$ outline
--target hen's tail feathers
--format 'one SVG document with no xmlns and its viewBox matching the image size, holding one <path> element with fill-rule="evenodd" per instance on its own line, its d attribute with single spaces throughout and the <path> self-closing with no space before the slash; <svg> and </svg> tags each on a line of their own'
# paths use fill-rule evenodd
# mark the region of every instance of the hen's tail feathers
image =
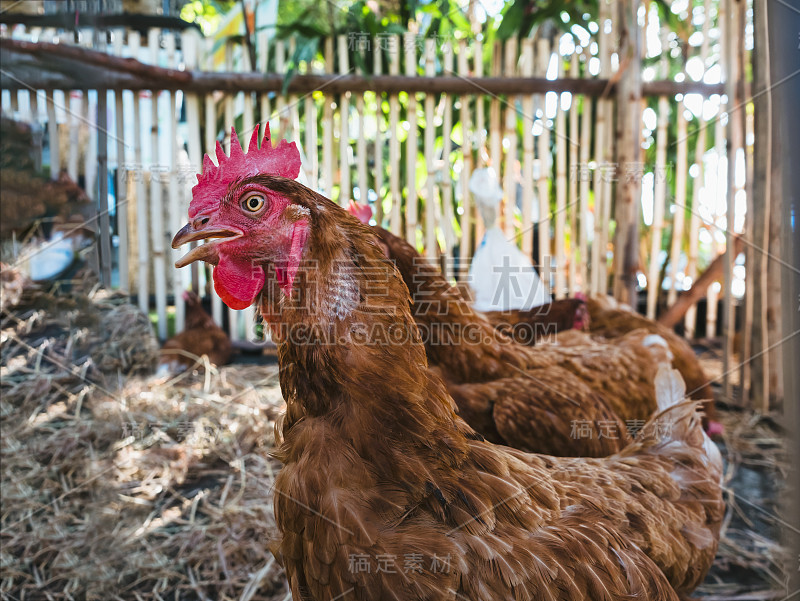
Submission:
<svg viewBox="0 0 800 601">
<path fill-rule="evenodd" d="M 700 403 L 687 400 L 685 384 L 678 370 L 662 366 L 658 370 L 655 380 L 655 386 L 658 409 L 658 413 L 648 421 L 637 438 L 637 443 L 642 445 L 638 452 L 654 451 L 662 453 L 673 448 L 689 447 L 702 448 L 707 459 L 707 466 L 721 476 L 722 472 L 722 458 L 718 448 L 703 430 L 699 411 Z"/>
</svg>

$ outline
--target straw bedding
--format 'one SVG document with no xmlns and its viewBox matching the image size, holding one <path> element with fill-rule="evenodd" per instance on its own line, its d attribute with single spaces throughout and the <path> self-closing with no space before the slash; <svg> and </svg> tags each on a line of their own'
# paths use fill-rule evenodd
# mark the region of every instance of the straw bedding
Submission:
<svg viewBox="0 0 800 601">
<path fill-rule="evenodd" d="M 1 439 L 2 533 L 0 597 L 10 599 L 240 600 L 267 601 L 289 599 L 285 581 L 268 548 L 275 535 L 271 488 L 278 465 L 271 457 L 274 421 L 283 409 L 275 366 L 233 365 L 218 370 L 208 365 L 168 381 L 151 376 L 158 349 L 148 319 L 121 296 L 93 286 L 87 277 L 81 286 L 55 292 L 36 290 L 9 277 L 3 278 Z M 780 526 L 776 500 L 787 465 L 781 436 L 769 422 L 741 412 L 723 411 L 729 511 L 716 564 L 697 596 L 710 600 L 779 599 L 787 555 L 778 542 Z"/>
<path fill-rule="evenodd" d="M 17 308 L 6 308 L 2 316 L 2 540 L 0 593 L 8 599 L 236 599 L 267 600 L 286 598 L 286 586 L 267 548 L 274 533 L 271 484 L 278 465 L 270 458 L 274 421 L 282 407 L 275 366 L 213 368 L 167 381 L 150 377 L 158 349 L 148 319 L 122 297 L 98 289 L 57 294 L 26 290 Z"/>
</svg>

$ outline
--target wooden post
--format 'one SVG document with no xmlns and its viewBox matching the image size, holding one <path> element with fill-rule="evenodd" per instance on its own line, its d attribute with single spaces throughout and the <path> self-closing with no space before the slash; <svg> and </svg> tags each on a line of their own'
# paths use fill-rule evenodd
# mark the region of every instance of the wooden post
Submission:
<svg viewBox="0 0 800 601">
<path fill-rule="evenodd" d="M 202 151 L 203 147 L 200 135 L 200 99 L 196 93 L 185 93 L 187 126 L 188 125 L 187 141 L 189 161 L 192 170 L 196 173 L 200 173 L 202 162 Z M 181 34 L 181 45 L 183 60 L 187 69 L 194 68 L 198 65 L 199 39 L 199 34 L 194 28 L 189 28 Z M 189 201 L 187 197 L 188 184 L 194 182 L 194 177 L 187 173 L 188 181 L 182 177 L 179 182 L 179 194 L 183 199 L 182 206 L 187 208 Z M 203 296 L 200 289 L 199 274 L 201 266 L 193 263 L 191 271 L 192 288 L 198 295 Z"/>
<path fill-rule="evenodd" d="M 462 137 L 461 151 L 462 155 L 462 167 L 460 175 L 460 185 L 462 206 L 461 225 L 461 235 L 459 253 L 459 281 L 465 281 L 468 274 L 469 267 L 468 263 L 471 256 L 471 237 L 473 225 L 471 199 L 468 182 L 472 171 L 472 148 L 471 123 L 469 106 L 470 96 L 462 95 L 459 100 L 461 105 L 460 114 Z M 469 73 L 466 40 L 459 40 L 458 65 L 459 74 L 465 76 Z M 480 98 L 476 101 L 480 104 Z"/>
<path fill-rule="evenodd" d="M 697 167 L 697 174 L 693 186 L 692 211 L 690 216 L 689 237 L 689 250 L 687 258 L 687 276 L 691 278 L 693 285 L 697 277 L 697 266 L 700 220 L 698 208 L 699 204 L 700 192 L 704 187 L 705 168 L 704 157 L 706 150 L 707 123 L 701 119 L 695 151 L 694 163 Z M 710 45 L 709 34 L 711 23 L 711 0 L 704 0 L 702 36 L 700 56 L 705 69 Z M 696 322 L 696 306 L 692 306 L 686 313 L 685 324 L 685 331 L 688 338 L 694 337 Z M 668 296 L 668 305 L 672 305 L 677 295 L 677 291 L 670 289 L 672 296 Z"/>
<path fill-rule="evenodd" d="M 402 228 L 402 193 L 400 187 L 399 171 L 400 159 L 400 143 L 397 135 L 399 123 L 399 100 L 397 94 L 391 94 L 389 98 L 389 158 L 391 167 L 389 171 L 391 200 L 390 223 L 390 231 L 394 234 L 400 236 Z M 389 70 L 391 75 L 399 75 L 400 65 L 401 39 L 397 34 L 390 37 L 389 55 L 390 59 Z"/>
<path fill-rule="evenodd" d="M 591 252 L 591 283 L 590 290 L 593 295 L 607 295 L 606 260 L 607 250 L 606 245 L 608 224 L 605 218 L 606 213 L 605 206 L 612 200 L 606 196 L 606 186 L 604 180 L 607 176 L 608 150 L 606 140 L 608 136 L 607 131 L 611 126 L 609 122 L 611 101 L 604 98 L 598 98 L 595 115 L 594 157 L 596 166 L 593 175 L 594 207 L 594 228 Z M 599 14 L 598 51 L 600 62 L 599 76 L 604 77 L 610 76 L 610 51 L 609 36 L 605 26 L 609 19 L 608 0 L 599 0 Z M 587 73 L 590 58 L 587 53 Z"/>
<path fill-rule="evenodd" d="M 352 198 L 352 188 L 350 174 L 350 160 L 349 104 L 350 92 L 344 92 L 340 98 L 339 120 L 340 178 L 340 191 L 338 201 L 341 206 L 347 206 Z M 347 35 L 340 34 L 337 39 L 338 47 L 339 71 L 342 75 L 350 72 L 347 39 Z"/>
<path fill-rule="evenodd" d="M 503 180 L 504 199 L 505 203 L 504 209 L 504 230 L 506 237 L 510 239 L 514 237 L 515 229 L 516 189 L 516 179 L 515 175 L 517 159 L 517 138 L 516 131 L 517 119 L 516 104 L 518 97 L 508 96 L 506 102 L 503 137 L 503 141 L 506 145 L 506 155 L 504 163 Z M 505 42 L 504 75 L 508 77 L 515 76 L 518 56 L 516 38 L 512 36 Z M 500 165 L 497 165 L 498 177 L 501 177 Z"/>
<path fill-rule="evenodd" d="M 216 105 L 212 94 L 205 95 L 205 110 L 204 121 L 205 125 L 204 134 L 204 145 L 207 153 L 214 158 L 215 154 L 215 144 L 217 136 L 217 124 Z M 212 309 L 212 316 L 215 322 L 221 326 L 223 322 L 223 304 L 212 285 L 210 290 Z M 211 71 L 213 64 L 212 49 L 213 40 L 206 38 L 204 46 L 207 68 Z"/>
<path fill-rule="evenodd" d="M 125 142 L 125 116 L 123 91 L 118 90 L 114 92 L 115 110 L 115 129 L 117 165 L 115 183 L 115 205 L 117 221 L 119 286 L 122 290 L 129 292 L 129 257 L 130 247 L 129 243 L 128 206 L 129 199 L 127 193 L 127 167 L 126 150 L 128 146 Z M 113 31 L 113 51 L 116 56 L 121 56 L 125 32 L 124 28 L 118 28 Z"/>
<path fill-rule="evenodd" d="M 358 114 L 358 126 L 357 155 L 356 160 L 358 185 L 359 191 L 359 202 L 364 204 L 368 203 L 369 193 L 369 189 L 367 173 L 367 150 L 366 127 L 367 119 L 365 113 L 364 93 L 356 94 L 356 111 Z M 357 41 L 355 51 L 361 54 L 361 50 L 358 46 Z M 379 105 L 375 105 L 376 115 L 379 110 Z"/>
<path fill-rule="evenodd" d="M 733 341 L 735 326 L 734 304 L 732 287 L 734 262 L 737 254 L 733 243 L 734 229 L 736 185 L 736 156 L 744 141 L 743 123 L 736 111 L 744 109 L 744 98 L 741 84 L 742 68 L 739 59 L 740 46 L 743 42 L 743 20 L 744 13 L 740 8 L 745 4 L 740 0 L 732 3 L 727 15 L 730 24 L 726 29 L 728 43 L 726 47 L 728 53 L 727 92 L 730 109 L 728 113 L 727 130 L 727 162 L 726 233 L 723 309 L 723 338 L 724 342 L 723 363 L 723 386 L 725 399 L 733 399 L 733 385 L 730 377 L 733 353 Z"/>
<path fill-rule="evenodd" d="M 145 314 L 149 314 L 149 264 L 150 258 L 149 235 L 149 210 L 144 179 L 144 167 L 142 163 L 142 137 L 141 133 L 142 123 L 140 92 L 134 92 L 133 99 L 134 129 L 134 168 L 136 208 L 136 220 L 135 218 L 138 269 L 137 278 L 137 293 L 139 307 Z M 128 36 L 131 55 L 138 58 L 140 50 L 141 39 L 138 31 L 131 31 Z"/>
<path fill-rule="evenodd" d="M 591 145 L 590 140 L 592 125 L 592 112 L 593 104 L 590 96 L 581 96 L 581 103 L 580 144 L 579 165 L 572 177 L 579 178 L 580 213 L 580 255 L 581 291 L 588 293 L 592 290 L 589 275 L 589 264 L 590 260 L 588 248 L 589 228 L 588 220 L 589 210 L 590 176 L 588 170 Z M 586 63 L 584 77 L 588 76 L 588 63 L 589 55 L 585 51 Z"/>
<path fill-rule="evenodd" d="M 533 128 L 535 115 L 534 110 L 534 97 L 530 94 L 525 94 L 522 99 L 523 114 L 522 119 L 522 142 L 523 152 L 522 175 L 522 252 L 529 258 L 533 259 L 533 204 L 535 200 L 534 195 L 534 143 Z M 522 41 L 522 51 L 521 74 L 526 77 L 532 77 L 534 73 L 534 40 L 525 37 Z"/>
<path fill-rule="evenodd" d="M 152 257 L 154 272 L 154 280 L 158 335 L 161 340 L 167 339 L 167 279 L 165 257 L 166 230 L 164 226 L 164 211 L 161 167 L 159 147 L 159 90 L 152 90 L 151 103 L 151 134 L 150 138 L 151 150 L 150 181 L 150 222 L 152 234 Z M 148 44 L 150 52 L 150 58 L 153 64 L 158 64 L 160 51 L 160 40 L 161 30 L 155 28 L 148 31 Z"/>
<path fill-rule="evenodd" d="M 567 148 L 566 115 L 561 106 L 561 94 L 557 95 L 556 122 L 556 188 L 555 263 L 556 271 L 554 297 L 558 299 L 564 298 L 567 292 L 566 271 L 567 267 L 566 238 L 567 186 Z M 563 77 L 564 73 L 563 59 L 556 44 L 555 51 L 558 63 L 558 78 Z"/>
<path fill-rule="evenodd" d="M 375 92 L 375 123 L 374 154 L 374 167 L 373 172 L 374 184 L 374 188 L 376 195 L 376 208 L 375 215 L 376 223 L 382 226 L 384 215 L 384 198 L 382 194 L 384 169 L 383 154 L 383 142 L 382 127 L 384 123 L 383 115 L 382 94 L 379 92 Z M 383 66 L 383 50 L 377 39 L 372 42 L 376 45 L 373 49 L 374 61 L 373 71 L 375 75 L 381 75 Z M 396 135 L 395 131 L 389 135 Z"/>
<path fill-rule="evenodd" d="M 101 280 L 107 287 L 111 288 L 111 274 L 112 262 L 110 224 L 108 201 L 108 167 L 107 104 L 108 90 L 98 89 L 97 122 L 97 196 L 99 215 L 100 241 L 100 274 Z"/>
<path fill-rule="evenodd" d="M 443 273 L 448 280 L 453 279 L 453 250 L 455 243 L 453 196 L 453 188 L 451 171 L 452 133 L 452 95 L 444 95 L 443 136 L 443 149 L 441 165 L 441 178 L 442 230 L 445 242 L 444 268 Z M 453 68 L 453 46 L 448 42 L 443 49 L 443 69 L 446 75 L 452 74 Z"/>
<path fill-rule="evenodd" d="M 547 117 L 545 113 L 545 96 L 540 94 L 539 99 L 542 112 L 541 119 L 542 128 L 539 134 L 537 148 L 539 167 L 537 186 L 538 193 L 539 211 L 538 231 L 539 235 L 539 250 L 538 265 L 542 279 L 549 290 L 552 283 L 550 277 L 553 266 L 550 231 L 550 180 L 552 156 L 550 150 L 550 131 L 547 125 Z M 538 41 L 537 54 L 538 71 L 540 76 L 545 76 L 551 55 L 550 41 L 541 37 Z"/>
<path fill-rule="evenodd" d="M 641 45 L 637 14 L 640 0 L 619 0 L 618 20 L 620 27 L 619 53 L 621 74 L 617 99 L 617 132 L 616 141 L 617 157 L 616 234 L 614 258 L 615 262 L 615 298 L 636 308 L 637 271 L 639 264 L 639 247 L 638 232 L 641 183 L 642 154 L 640 141 L 641 133 Z"/>
<path fill-rule="evenodd" d="M 579 266 L 585 259 L 580 252 L 581 236 L 578 229 L 579 225 L 579 218 L 584 219 L 579 213 L 578 179 L 576 167 L 578 163 L 579 147 L 579 122 L 578 95 L 572 95 L 569 112 L 569 157 L 566 175 L 568 179 L 569 190 L 568 195 L 569 203 L 568 207 L 569 215 L 570 239 L 568 290 L 568 296 L 573 297 L 578 290 L 578 272 Z M 575 48 L 570 58 L 570 77 L 579 78 L 579 49 Z"/>
<path fill-rule="evenodd" d="M 656 138 L 656 161 L 653 172 L 654 178 L 654 193 L 653 216 L 651 231 L 651 242 L 647 283 L 647 303 L 646 314 L 649 319 L 655 319 L 659 292 L 661 288 L 659 261 L 663 235 L 667 182 L 667 166 L 666 162 L 667 152 L 667 126 L 669 121 L 670 103 L 666 96 L 660 96 L 658 100 L 658 116 Z M 666 29 L 662 27 L 661 44 L 660 77 L 668 77 L 668 64 L 667 55 L 669 51 L 667 43 Z M 682 119 L 682 109 L 679 102 L 677 110 L 679 114 L 677 119 Z M 678 153 L 680 156 L 682 148 L 685 160 L 685 144 L 679 147 Z M 676 195 L 682 184 L 676 183 Z M 682 182 L 685 197 L 685 177 Z M 681 218 L 685 209 L 680 208 Z M 679 209 L 676 205 L 676 216 Z M 676 273 L 672 273 L 673 281 Z M 682 141 L 679 136 L 678 144 Z"/>
<path fill-rule="evenodd" d="M 425 94 L 424 103 L 425 122 L 424 139 L 424 152 L 426 172 L 425 217 L 424 229 L 425 235 L 425 256 L 434 260 L 438 259 L 439 250 L 437 241 L 436 204 L 436 190 L 434 156 L 434 151 L 436 128 L 434 122 L 434 105 L 435 99 L 433 94 Z M 424 53 L 425 74 L 429 77 L 435 75 L 435 39 L 429 38 L 425 40 Z"/>
<path fill-rule="evenodd" d="M 418 197 L 416 187 L 417 133 L 417 101 L 415 93 L 408 93 L 407 120 L 409 124 L 408 136 L 406 143 L 406 229 L 405 236 L 411 245 L 416 247 L 416 236 L 418 221 Z M 406 76 L 417 76 L 416 43 L 416 34 L 409 32 L 404 35 L 405 65 Z"/>
<path fill-rule="evenodd" d="M 324 184 L 323 189 L 324 195 L 332 199 L 333 195 L 333 182 L 334 178 L 333 155 L 333 113 L 332 98 L 323 94 L 323 117 L 322 121 L 323 135 L 323 142 L 322 153 L 323 157 L 322 168 L 323 173 L 322 175 Z M 324 49 L 324 56 L 326 73 L 330 74 L 334 72 L 334 52 L 333 37 L 325 38 Z"/>
</svg>

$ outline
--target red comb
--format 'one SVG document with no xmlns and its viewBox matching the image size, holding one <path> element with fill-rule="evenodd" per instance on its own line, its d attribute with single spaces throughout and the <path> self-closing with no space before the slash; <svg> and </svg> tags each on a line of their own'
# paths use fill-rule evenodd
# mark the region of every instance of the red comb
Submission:
<svg viewBox="0 0 800 601">
<path fill-rule="evenodd" d="M 277 175 L 293 179 L 298 177 L 301 165 L 300 154 L 294 142 L 290 143 L 282 139 L 276 147 L 272 146 L 268 122 L 265 127 L 264 137 L 259 148 L 258 141 L 259 126 L 256 125 L 246 153 L 238 138 L 235 129 L 231 128 L 230 156 L 226 155 L 218 140 L 216 147 L 217 166 L 208 154 L 204 155 L 202 173 L 197 176 L 198 183 L 192 188 L 192 198 L 188 213 L 190 219 L 201 213 L 216 210 L 231 183 L 241 179 L 259 174 Z"/>
<path fill-rule="evenodd" d="M 363 223 L 368 224 L 372 216 L 372 209 L 366 204 L 361 204 L 351 200 L 348 206 L 348 212 L 359 219 Z"/>
</svg>

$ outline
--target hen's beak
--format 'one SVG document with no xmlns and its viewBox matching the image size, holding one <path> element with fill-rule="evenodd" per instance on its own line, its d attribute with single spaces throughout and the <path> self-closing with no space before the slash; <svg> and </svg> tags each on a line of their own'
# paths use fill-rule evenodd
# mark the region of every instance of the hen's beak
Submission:
<svg viewBox="0 0 800 601">
<path fill-rule="evenodd" d="M 198 240 L 219 238 L 227 240 L 231 240 L 243 236 L 242 232 L 226 228 L 211 227 L 207 228 L 202 227 L 195 229 L 192 223 L 188 223 L 173 237 L 172 248 L 177 249 L 187 243 Z M 207 243 L 198 246 L 175 262 L 175 267 L 180 268 L 200 260 L 216 265 L 219 261 L 219 257 L 215 243 Z"/>
</svg>

